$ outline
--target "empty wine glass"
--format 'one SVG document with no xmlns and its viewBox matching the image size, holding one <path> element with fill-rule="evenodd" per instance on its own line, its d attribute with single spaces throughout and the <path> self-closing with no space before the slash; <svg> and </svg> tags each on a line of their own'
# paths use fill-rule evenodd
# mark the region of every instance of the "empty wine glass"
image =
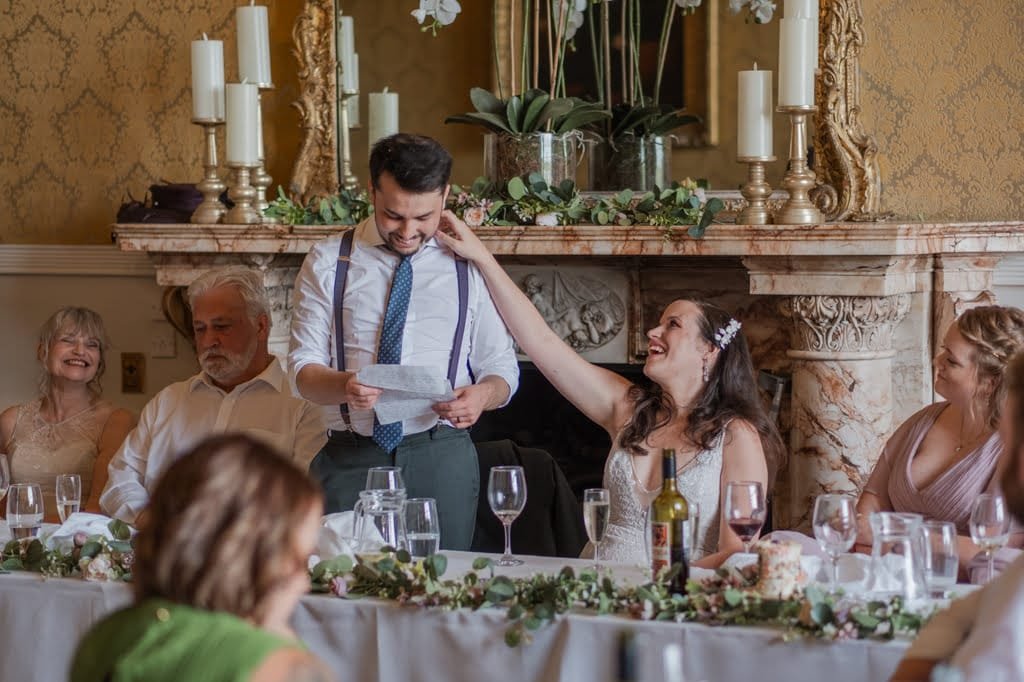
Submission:
<svg viewBox="0 0 1024 682">
<path fill-rule="evenodd" d="M 754 481 L 733 481 L 727 483 L 725 494 L 725 502 L 724 511 L 728 525 L 744 544 L 744 553 L 749 553 L 752 540 L 756 537 L 764 522 L 766 515 L 765 499 L 761 483 Z"/>
<path fill-rule="evenodd" d="M 970 519 L 970 532 L 972 541 L 986 553 L 988 574 L 986 581 L 990 581 L 994 576 L 994 555 L 995 551 L 1005 545 L 1009 538 L 1009 520 L 1006 510 L 1005 501 L 1001 495 L 993 494 L 982 494 L 974 502 Z"/>
<path fill-rule="evenodd" d="M 8 489 L 7 505 L 6 510 L 7 520 L 14 539 L 19 540 L 36 537 L 41 529 L 44 514 L 42 494 L 38 484 L 11 484 Z"/>
<path fill-rule="evenodd" d="M 503 524 L 505 537 L 505 547 L 503 556 L 496 561 L 496 565 L 507 566 L 521 565 L 523 560 L 511 556 L 511 543 L 510 530 L 512 522 L 516 519 L 525 506 L 527 494 L 524 470 L 521 466 L 499 466 L 491 469 L 489 477 L 488 492 L 488 499 L 491 509 Z"/>
<path fill-rule="evenodd" d="M 609 491 L 603 488 L 585 489 L 583 503 L 584 521 L 587 534 L 590 541 L 594 546 L 595 571 L 600 569 L 600 546 L 607 527 L 610 510 Z"/>
<path fill-rule="evenodd" d="M 816 498 L 813 512 L 812 523 L 815 536 L 822 549 L 829 557 L 831 565 L 830 578 L 830 588 L 834 591 L 838 588 L 838 559 L 841 554 L 850 550 L 854 543 L 857 533 L 857 519 L 854 500 L 851 496 L 836 494 L 823 494 Z"/>
<path fill-rule="evenodd" d="M 435 498 L 414 498 L 404 501 L 404 513 L 407 544 L 410 554 L 413 558 L 421 559 L 439 552 L 440 532 L 439 520 Z"/>
<path fill-rule="evenodd" d="M 58 513 L 61 523 L 66 522 L 68 517 L 73 514 L 79 512 L 81 501 L 81 477 L 77 474 L 61 474 L 56 477 L 55 492 L 55 499 Z"/>
<path fill-rule="evenodd" d="M 957 529 L 953 522 L 945 521 L 926 521 L 922 527 L 924 538 L 924 553 L 925 581 L 933 597 L 944 598 L 947 591 L 955 585 L 959 566 Z"/>
</svg>

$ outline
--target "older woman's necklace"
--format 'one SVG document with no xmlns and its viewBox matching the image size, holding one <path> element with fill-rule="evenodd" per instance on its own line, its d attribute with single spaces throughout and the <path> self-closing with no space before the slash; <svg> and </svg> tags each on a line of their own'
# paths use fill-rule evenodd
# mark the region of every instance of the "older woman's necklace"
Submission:
<svg viewBox="0 0 1024 682">
<path fill-rule="evenodd" d="M 965 415 L 962 415 L 961 420 L 961 426 L 959 431 L 957 444 L 955 447 L 954 452 L 958 454 L 963 450 L 965 446 L 970 445 L 978 441 L 981 436 L 984 435 L 987 429 L 983 427 L 980 431 L 969 438 L 965 439 L 964 435 L 965 425 Z"/>
</svg>

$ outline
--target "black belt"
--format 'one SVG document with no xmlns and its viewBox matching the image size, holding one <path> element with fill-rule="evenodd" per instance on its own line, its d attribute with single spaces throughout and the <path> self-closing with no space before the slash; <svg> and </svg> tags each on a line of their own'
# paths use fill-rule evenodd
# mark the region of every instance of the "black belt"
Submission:
<svg viewBox="0 0 1024 682">
<path fill-rule="evenodd" d="M 373 440 L 371 436 L 365 436 L 353 430 L 327 430 L 328 441 L 340 443 L 377 444 Z M 403 436 L 401 443 L 408 444 L 423 440 L 434 439 L 449 432 L 458 430 L 453 427 L 439 423 L 424 431 Z"/>
</svg>

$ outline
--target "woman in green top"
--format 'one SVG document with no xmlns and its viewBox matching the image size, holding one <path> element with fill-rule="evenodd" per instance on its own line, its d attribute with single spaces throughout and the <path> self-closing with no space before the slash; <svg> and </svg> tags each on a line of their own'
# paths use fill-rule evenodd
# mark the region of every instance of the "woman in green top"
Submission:
<svg viewBox="0 0 1024 682">
<path fill-rule="evenodd" d="M 315 483 L 287 459 L 247 436 L 228 435 L 209 438 L 169 467 L 157 483 L 148 508 L 140 518 L 133 570 L 135 605 L 106 617 L 84 636 L 72 664 L 71 682 L 114 682 L 175 680 L 259 682 L 332 679 L 320 662 L 299 644 L 288 622 L 298 599 L 309 590 L 307 559 L 315 547 L 323 499 Z"/>
</svg>

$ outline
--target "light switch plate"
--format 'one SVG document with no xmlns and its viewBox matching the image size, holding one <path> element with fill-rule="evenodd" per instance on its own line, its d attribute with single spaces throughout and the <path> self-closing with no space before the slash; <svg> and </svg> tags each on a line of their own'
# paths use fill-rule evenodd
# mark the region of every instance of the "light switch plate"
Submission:
<svg viewBox="0 0 1024 682">
<path fill-rule="evenodd" d="M 145 377 L 145 354 L 133 352 L 132 353 L 122 352 L 121 357 L 121 392 L 125 394 L 129 394 L 133 393 L 138 394 L 144 393 Z"/>
</svg>

